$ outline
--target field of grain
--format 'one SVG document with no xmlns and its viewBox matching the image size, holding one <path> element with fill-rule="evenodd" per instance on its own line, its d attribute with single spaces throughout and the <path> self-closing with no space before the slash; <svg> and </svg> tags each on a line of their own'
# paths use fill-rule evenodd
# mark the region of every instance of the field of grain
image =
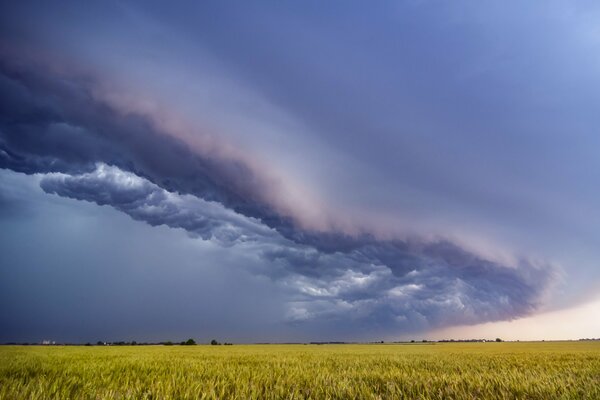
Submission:
<svg viewBox="0 0 600 400">
<path fill-rule="evenodd" d="M 349 345 L 283 345 L 71 347 L 0 346 L 0 399 L 227 399 L 300 399 L 304 398 L 355 399 L 401 398 L 436 399 L 456 398 L 461 399 L 600 399 L 600 342 L 562 342 L 522 343 L 460 343 Z"/>
</svg>

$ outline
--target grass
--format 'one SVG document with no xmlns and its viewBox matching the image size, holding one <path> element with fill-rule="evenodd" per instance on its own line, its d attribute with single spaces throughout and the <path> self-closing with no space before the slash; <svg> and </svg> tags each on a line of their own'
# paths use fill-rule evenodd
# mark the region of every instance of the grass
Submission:
<svg viewBox="0 0 600 400">
<path fill-rule="evenodd" d="M 522 343 L 465 343 L 354 345 L 259 345 L 203 346 L 51 347 L 0 346 L 0 399 L 281 399 L 388 399 L 487 399 L 600 399 L 600 342 L 558 342 Z"/>
</svg>

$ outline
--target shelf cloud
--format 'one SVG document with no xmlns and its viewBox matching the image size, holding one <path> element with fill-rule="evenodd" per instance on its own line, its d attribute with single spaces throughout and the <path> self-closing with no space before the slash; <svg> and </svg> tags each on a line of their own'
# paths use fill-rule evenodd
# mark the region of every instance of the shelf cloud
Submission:
<svg viewBox="0 0 600 400">
<path fill-rule="evenodd" d="M 375 323 L 380 328 L 412 329 L 436 327 L 459 323 L 467 324 L 516 318 L 534 312 L 540 299 L 554 279 L 552 267 L 521 261 L 517 267 L 505 266 L 479 257 L 448 241 L 427 242 L 420 239 L 385 241 L 369 236 L 350 237 L 342 233 L 294 232 L 285 231 L 286 236 L 258 219 L 239 214 L 214 201 L 207 201 L 195 196 L 172 193 L 136 175 L 105 164 L 98 164 L 93 171 L 77 175 L 50 173 L 43 176 L 40 185 L 47 193 L 113 207 L 136 220 L 155 226 L 163 225 L 184 230 L 192 237 L 213 241 L 222 246 L 246 245 L 245 253 L 253 253 L 266 264 L 257 272 L 289 290 L 294 300 L 289 303 L 286 318 L 291 324 L 323 319 L 336 319 L 341 324 Z"/>
</svg>

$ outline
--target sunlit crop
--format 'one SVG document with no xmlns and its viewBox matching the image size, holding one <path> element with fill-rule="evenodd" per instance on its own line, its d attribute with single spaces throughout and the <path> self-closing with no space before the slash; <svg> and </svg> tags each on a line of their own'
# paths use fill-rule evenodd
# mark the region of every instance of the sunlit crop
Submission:
<svg viewBox="0 0 600 400">
<path fill-rule="evenodd" d="M 79 346 L 0 346 L 0 399 L 229 399 L 301 399 L 305 398 L 354 399 L 404 398 L 411 399 L 483 399 L 488 398 L 511 399 L 600 399 L 600 342 L 547 342 L 543 343 L 447 343 L 425 344 L 321 345 L 149 346 Z"/>
</svg>

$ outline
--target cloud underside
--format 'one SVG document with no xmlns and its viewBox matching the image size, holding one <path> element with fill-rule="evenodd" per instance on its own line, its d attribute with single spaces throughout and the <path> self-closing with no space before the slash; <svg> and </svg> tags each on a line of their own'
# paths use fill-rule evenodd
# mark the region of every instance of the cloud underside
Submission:
<svg viewBox="0 0 600 400">
<path fill-rule="evenodd" d="M 113 207 L 138 221 L 186 230 L 192 237 L 213 241 L 223 246 L 236 246 L 252 257 L 261 258 L 263 267 L 253 272 L 270 278 L 289 293 L 287 321 L 298 324 L 326 321 L 349 327 L 367 324 L 385 330 L 408 330 L 509 319 L 532 313 L 553 279 L 553 269 L 521 260 L 518 265 L 509 267 L 474 254 L 447 240 L 380 240 L 369 234 L 353 236 L 338 231 L 316 232 L 299 228 L 289 217 L 278 212 L 264 195 L 273 189 L 261 173 L 241 160 L 193 150 L 183 142 L 161 131 L 143 114 L 120 112 L 92 95 L 92 81 L 70 76 L 57 76 L 4 61 L 0 68 L 0 167 L 30 174 L 42 174 L 41 187 L 47 193 Z"/>
</svg>

